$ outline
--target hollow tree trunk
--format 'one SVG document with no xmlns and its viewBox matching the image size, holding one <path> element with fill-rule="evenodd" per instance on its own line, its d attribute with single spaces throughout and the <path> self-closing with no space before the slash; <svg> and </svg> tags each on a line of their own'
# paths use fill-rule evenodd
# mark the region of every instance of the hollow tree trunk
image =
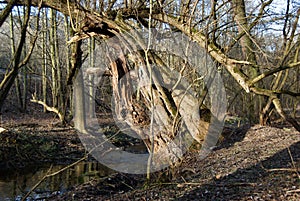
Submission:
<svg viewBox="0 0 300 201">
<path fill-rule="evenodd" d="M 204 140 L 210 124 L 198 119 L 199 104 L 196 98 L 186 92 L 186 87 L 178 87 L 172 91 L 168 90 L 169 86 L 175 85 L 177 80 L 170 80 L 169 75 L 172 71 L 166 68 L 163 72 L 156 68 L 149 68 L 145 65 L 138 66 L 135 70 L 130 70 L 123 52 L 119 47 L 119 54 L 117 59 L 111 60 L 112 82 L 114 97 L 114 115 L 121 130 L 127 130 L 127 134 L 139 136 L 144 142 L 149 152 L 153 153 L 153 164 L 160 165 L 173 164 L 181 158 L 190 145 L 194 138 L 201 144 Z"/>
</svg>

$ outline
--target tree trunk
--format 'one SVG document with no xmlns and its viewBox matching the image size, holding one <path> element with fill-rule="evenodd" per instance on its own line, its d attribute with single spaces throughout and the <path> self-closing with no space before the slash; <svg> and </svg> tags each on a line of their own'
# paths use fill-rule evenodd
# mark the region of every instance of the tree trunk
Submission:
<svg viewBox="0 0 300 201">
<path fill-rule="evenodd" d="M 81 41 L 76 42 L 78 43 L 72 44 L 72 53 L 71 64 L 73 69 L 76 69 L 77 73 L 76 74 L 76 79 L 74 83 L 74 90 L 73 88 L 74 94 L 73 102 L 74 108 L 74 124 L 76 129 L 82 133 L 87 133 L 86 128 L 86 115 L 85 100 L 84 83 L 83 76 L 81 68 L 82 64 L 82 60 Z"/>
<path fill-rule="evenodd" d="M 44 11 L 42 24 L 44 32 L 43 30 L 42 35 L 42 72 L 42 101 L 47 104 L 47 53 L 46 49 L 47 45 L 47 30 L 46 32 L 48 26 L 47 21 L 47 8 L 45 8 Z M 43 111 L 45 112 L 47 111 L 45 106 L 43 106 Z"/>
<path fill-rule="evenodd" d="M 57 77 L 58 71 L 57 55 L 56 56 L 57 51 L 56 49 L 57 47 L 56 42 L 57 44 L 56 37 L 57 32 L 56 23 L 56 12 L 54 9 L 50 9 L 50 22 L 51 20 L 50 29 L 50 55 L 52 67 L 51 69 L 52 75 L 52 103 L 53 107 L 58 107 L 58 83 L 58 75 Z"/>
<path fill-rule="evenodd" d="M 27 92 L 28 78 L 27 67 L 25 64 L 22 69 L 23 85 L 23 94 L 22 101 L 23 99 L 22 107 L 22 111 L 26 111 L 27 105 Z M 27 54 L 26 47 L 26 43 L 25 45 L 24 43 L 23 52 L 24 58 Z"/>
<path fill-rule="evenodd" d="M 253 67 L 257 65 L 257 63 L 255 51 L 256 48 L 253 42 L 247 19 L 245 4 L 245 0 L 234 0 L 233 3 L 234 12 L 235 16 L 234 17 L 235 21 L 237 24 L 239 34 L 241 34 L 246 33 L 241 37 L 240 42 L 240 44 L 242 49 L 243 55 L 243 59 L 249 61 L 254 66 L 242 66 L 244 72 L 248 72 L 252 78 L 256 77 L 260 74 L 259 69 L 260 68 Z M 248 99 L 248 103 L 246 107 L 248 108 L 248 115 L 247 115 L 251 121 L 256 122 L 256 118 L 261 110 L 262 106 L 262 102 L 263 98 L 259 96 L 258 98 L 255 94 L 248 94 L 246 95 L 250 101 Z M 258 84 L 255 85 L 258 86 Z"/>
<path fill-rule="evenodd" d="M 154 154 L 152 161 L 155 166 L 163 166 L 175 163 L 180 160 L 192 141 L 192 137 L 202 144 L 209 129 L 209 123 L 199 119 L 199 102 L 186 88 L 188 85 L 181 82 L 172 90 L 170 89 L 175 86 L 179 75 L 170 78 L 170 75 L 175 74 L 170 69 L 162 67 L 158 64 L 159 60 L 156 55 L 150 54 L 149 58 L 152 64 L 156 63 L 160 68 L 150 67 L 144 61 L 144 65 L 136 66 L 135 70 L 130 70 L 122 47 L 115 47 L 118 55 L 116 59 L 111 58 L 112 81 L 114 105 L 113 112 L 118 125 L 122 131 L 124 130 L 128 135 L 132 135 L 132 132 L 143 140 L 149 152 Z M 145 58 L 145 55 L 140 55 L 140 58 Z M 212 144 L 207 143 L 207 148 Z"/>
<path fill-rule="evenodd" d="M 89 105 L 88 107 L 90 118 L 94 118 L 96 117 L 95 108 L 95 82 L 94 76 L 93 74 L 89 74 L 88 82 L 90 86 L 89 89 L 89 94 L 88 99 Z M 95 46 L 95 40 L 94 38 L 90 38 L 89 41 L 89 56 L 90 54 L 89 63 L 89 68 L 95 68 L 94 54 Z"/>
<path fill-rule="evenodd" d="M 10 29 L 11 45 L 11 56 L 12 54 L 11 58 L 13 58 L 15 54 L 15 44 L 14 31 L 13 16 L 11 13 L 10 18 Z M 15 83 L 16 97 L 18 101 L 18 106 L 21 111 L 23 107 L 23 105 L 22 96 L 20 84 L 18 76 L 15 79 Z"/>
<path fill-rule="evenodd" d="M 64 83 L 66 86 L 65 90 L 66 92 L 65 99 L 67 100 L 65 103 L 65 108 L 69 107 L 70 109 L 71 107 L 70 111 L 73 111 L 73 98 L 72 87 L 68 86 L 68 81 L 67 79 Z M 70 74 L 71 69 L 70 54 L 70 48 L 71 47 L 67 46 L 65 48 L 65 53 L 66 71 L 66 76 L 67 78 Z M 64 32 L 66 43 L 69 41 L 69 32 L 70 34 L 69 20 L 67 16 L 65 14 L 64 17 Z"/>
</svg>

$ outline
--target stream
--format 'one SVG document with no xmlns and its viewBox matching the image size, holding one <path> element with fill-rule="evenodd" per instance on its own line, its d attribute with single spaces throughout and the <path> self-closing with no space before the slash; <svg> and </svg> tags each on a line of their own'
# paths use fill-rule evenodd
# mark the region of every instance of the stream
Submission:
<svg viewBox="0 0 300 201">
<path fill-rule="evenodd" d="M 87 182 L 92 179 L 98 179 L 112 174 L 114 171 L 96 162 L 82 162 L 66 170 L 59 174 L 49 178 L 42 182 L 38 187 L 26 200 L 30 201 L 33 200 L 43 200 L 52 195 L 57 194 L 61 194 L 65 192 L 70 188 L 76 185 L 81 184 Z M 24 168 L 22 171 L 7 171 L 0 170 L 0 201 L 17 201 L 22 200 L 22 196 L 23 196 L 39 181 L 47 174 L 51 165 L 49 164 L 42 167 L 34 166 Z M 56 165 L 52 167 L 50 173 L 56 172 L 67 165 Z"/>
</svg>

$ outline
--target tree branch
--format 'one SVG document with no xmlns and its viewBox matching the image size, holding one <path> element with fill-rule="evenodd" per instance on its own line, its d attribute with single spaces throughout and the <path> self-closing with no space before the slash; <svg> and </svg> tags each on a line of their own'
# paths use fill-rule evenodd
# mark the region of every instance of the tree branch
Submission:
<svg viewBox="0 0 300 201">
<path fill-rule="evenodd" d="M 263 3 L 257 16 L 254 21 L 250 24 L 247 31 L 249 31 L 257 25 L 260 21 L 260 19 L 262 19 L 264 13 L 264 9 L 273 2 L 273 0 L 269 0 L 269 1 Z M 244 31 L 240 32 L 228 46 L 224 48 L 226 52 L 232 48 L 236 43 L 238 41 L 246 34 L 246 33 L 245 29 Z"/>
<path fill-rule="evenodd" d="M 292 63 L 285 66 L 281 66 L 277 68 L 266 72 L 261 74 L 258 76 L 249 81 L 249 85 L 250 87 L 254 85 L 254 84 L 267 77 L 274 74 L 287 69 L 298 67 L 300 64 L 300 62 L 295 62 L 297 63 Z"/>
<path fill-rule="evenodd" d="M 244 61 L 240 61 L 230 58 L 226 55 L 225 55 L 223 51 L 214 45 L 212 42 L 208 41 L 208 40 L 204 34 L 200 32 L 191 32 L 189 26 L 185 24 L 178 22 L 176 18 L 169 16 L 165 14 L 154 14 L 153 17 L 155 19 L 169 24 L 174 27 L 175 27 L 197 42 L 201 47 L 206 48 L 209 54 L 218 62 L 224 66 L 227 70 L 239 84 L 248 94 L 250 91 L 249 85 L 247 84 L 248 80 L 248 77 L 241 72 L 239 68 L 239 64 L 241 63 L 246 64 L 251 64 L 250 62 Z"/>
<path fill-rule="evenodd" d="M 0 28 L 4 22 L 11 12 L 12 9 L 17 1 L 18 0 L 10 0 L 12 1 L 7 1 L 6 0 L 7 4 L 3 11 L 0 14 Z"/>
<path fill-rule="evenodd" d="M 33 93 L 32 95 L 32 99 L 29 101 L 36 103 L 37 103 L 45 107 L 47 111 L 53 112 L 57 114 L 58 115 L 60 120 L 63 121 L 63 116 L 60 111 L 56 108 L 55 107 L 51 107 L 44 102 L 40 100 L 39 101 Z"/>
</svg>

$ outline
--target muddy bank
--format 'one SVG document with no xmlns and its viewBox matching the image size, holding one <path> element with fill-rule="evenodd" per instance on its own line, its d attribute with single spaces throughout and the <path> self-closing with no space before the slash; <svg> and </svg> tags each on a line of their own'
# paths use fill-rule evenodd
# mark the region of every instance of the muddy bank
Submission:
<svg viewBox="0 0 300 201">
<path fill-rule="evenodd" d="M 51 128 L 40 125 L 36 123 L 30 124 L 22 124 L 9 127 L 5 126 L 6 130 L 0 134 L 0 169 L 20 169 L 27 166 L 36 165 L 42 165 L 46 163 L 65 164 L 70 163 L 84 156 L 84 148 L 78 138 L 75 130 L 71 128 Z"/>
</svg>

